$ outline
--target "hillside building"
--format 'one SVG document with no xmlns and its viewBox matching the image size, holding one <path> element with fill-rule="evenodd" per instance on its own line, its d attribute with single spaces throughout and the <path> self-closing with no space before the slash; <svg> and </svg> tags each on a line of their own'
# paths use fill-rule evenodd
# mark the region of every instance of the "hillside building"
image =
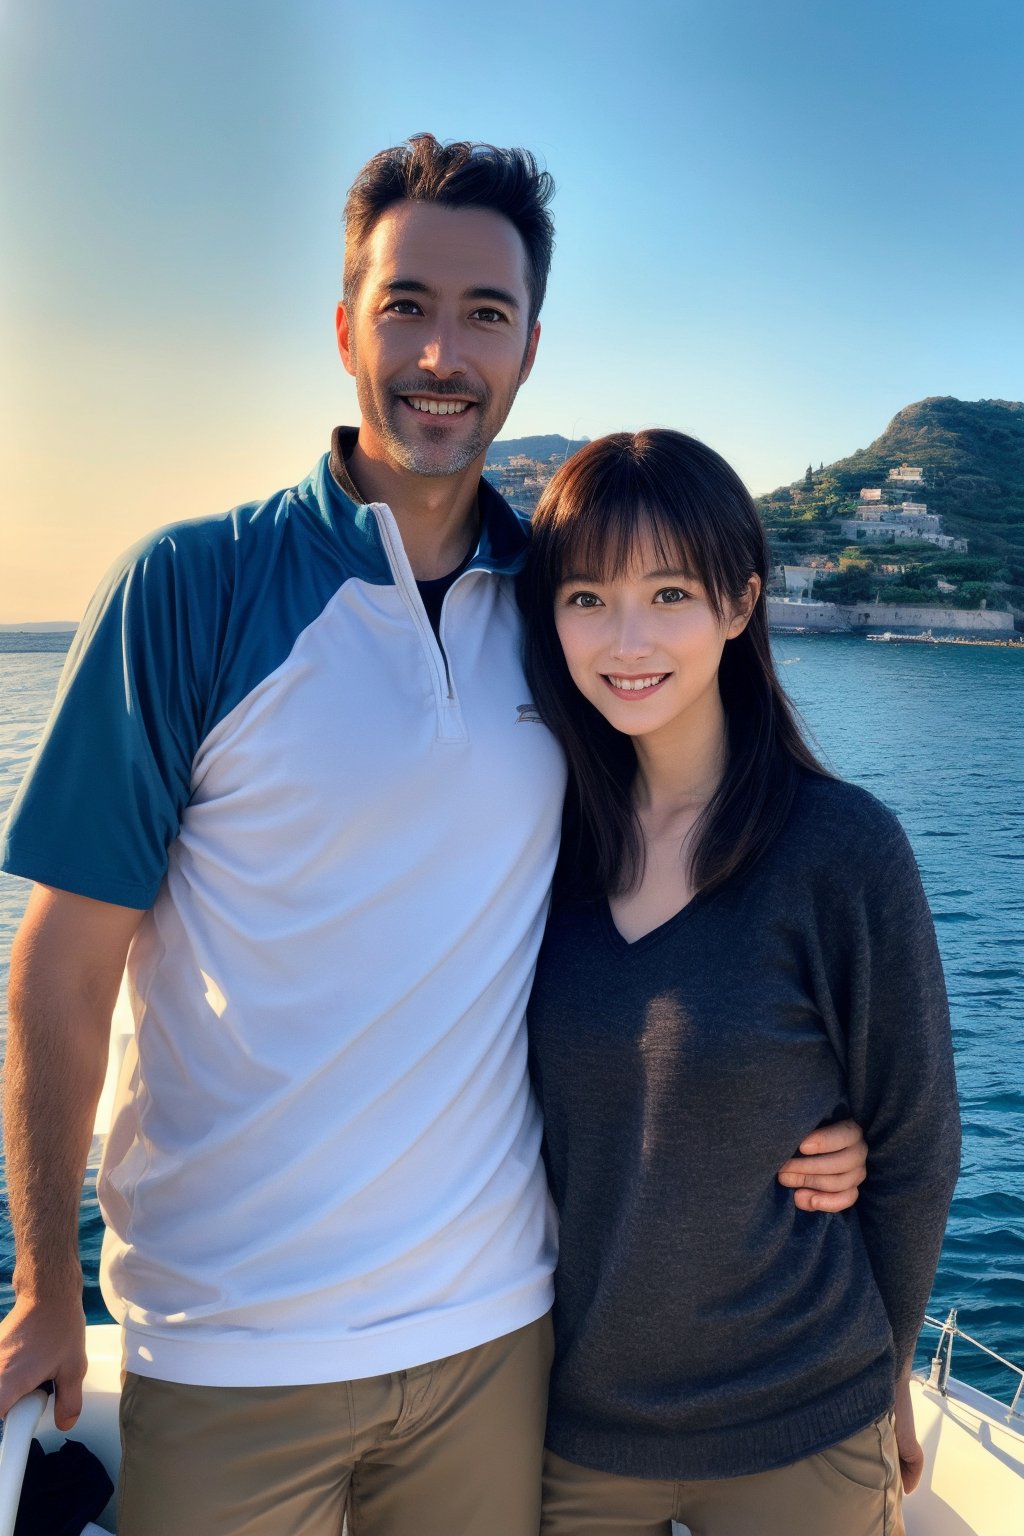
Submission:
<svg viewBox="0 0 1024 1536">
<path fill-rule="evenodd" d="M 484 472 L 487 479 L 516 509 L 528 513 L 533 512 L 545 487 L 555 471 L 563 461 L 564 455 L 554 454 L 546 461 L 533 459 L 521 452 L 510 456 L 507 461 L 494 464 L 486 463 Z"/>
<path fill-rule="evenodd" d="M 882 522 L 878 514 L 870 514 L 866 516 L 841 521 L 840 526 L 842 534 L 852 542 L 875 543 L 893 542 L 900 534 L 900 530 L 891 522 Z"/>
<path fill-rule="evenodd" d="M 942 534 L 940 516 L 928 512 L 927 503 L 909 500 L 896 504 L 883 504 L 881 489 L 867 487 L 861 489 L 858 510 L 853 518 L 841 520 L 840 527 L 843 536 L 853 543 L 879 544 L 908 539 L 918 539 L 946 550 L 967 553 L 967 541 Z M 889 480 L 895 484 L 923 484 L 923 471 L 918 467 L 903 466 L 899 471 L 889 471 Z"/>
<path fill-rule="evenodd" d="M 786 596 L 805 601 L 811 597 L 814 581 L 818 572 L 815 567 L 807 565 L 784 565 L 782 569 Z"/>
<path fill-rule="evenodd" d="M 887 481 L 898 486 L 922 485 L 924 481 L 924 473 L 921 467 L 902 465 L 895 469 L 888 470 Z"/>
<path fill-rule="evenodd" d="M 902 529 L 921 534 L 926 533 L 939 533 L 941 529 L 941 520 L 937 515 L 928 513 L 926 504 L 904 503 L 902 505 L 891 509 L 891 513 L 884 520 L 893 522 Z"/>
<path fill-rule="evenodd" d="M 941 549 L 951 552 L 967 554 L 968 550 L 968 540 L 938 533 L 922 533 L 919 537 Z"/>
</svg>

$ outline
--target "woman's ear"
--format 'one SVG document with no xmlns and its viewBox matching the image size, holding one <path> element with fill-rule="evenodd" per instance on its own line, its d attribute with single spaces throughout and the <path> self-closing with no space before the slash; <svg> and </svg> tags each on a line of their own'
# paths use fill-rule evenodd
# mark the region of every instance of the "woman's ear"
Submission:
<svg viewBox="0 0 1024 1536">
<path fill-rule="evenodd" d="M 761 592 L 761 580 L 757 574 L 751 574 L 742 593 L 734 602 L 732 616 L 728 624 L 727 639 L 736 638 L 745 628 L 755 607 Z"/>
</svg>

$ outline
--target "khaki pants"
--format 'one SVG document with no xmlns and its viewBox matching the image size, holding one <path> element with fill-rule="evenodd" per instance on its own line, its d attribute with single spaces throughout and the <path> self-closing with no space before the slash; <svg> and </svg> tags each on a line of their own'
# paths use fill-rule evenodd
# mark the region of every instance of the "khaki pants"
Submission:
<svg viewBox="0 0 1024 1536">
<path fill-rule="evenodd" d="M 128 1374 L 122 1398 L 122 1454 L 118 1536 L 339 1536 L 346 1512 L 350 1536 L 537 1536 L 547 1384 L 552 1349 L 549 1317 L 523 1329 L 475 1349 L 406 1371 L 337 1384 L 266 1388 L 220 1388 L 183 1386 Z"/>
<path fill-rule="evenodd" d="M 718 1480 L 673 1482 L 621 1477 L 584 1468 L 546 1452 L 544 1474 L 542 1536 L 669 1536 L 672 1520 L 688 1527 L 693 1536 L 904 1536 L 898 1455 L 892 1422 L 885 1417 L 838 1444 L 794 1464 L 765 1473 Z"/>
</svg>

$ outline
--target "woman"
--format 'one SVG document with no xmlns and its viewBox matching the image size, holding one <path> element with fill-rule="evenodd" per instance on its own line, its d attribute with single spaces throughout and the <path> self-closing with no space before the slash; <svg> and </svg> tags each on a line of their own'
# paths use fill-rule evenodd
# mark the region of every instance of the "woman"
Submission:
<svg viewBox="0 0 1024 1536">
<path fill-rule="evenodd" d="M 907 1380 L 956 1176 L 959 1136 L 947 1008 L 932 924 L 909 845 L 894 817 L 870 795 L 827 774 L 806 745 L 773 669 L 764 598 L 769 561 L 758 513 L 736 474 L 705 445 L 658 429 L 595 441 L 562 466 L 539 504 L 523 591 L 535 703 L 564 744 L 571 770 L 562 861 L 531 1003 L 531 1051 L 561 1232 L 545 1490 L 544 1536 L 667 1532 L 674 1518 L 700 1536 L 889 1536 L 901 1530 L 899 1460 L 908 1489 L 921 1473 Z M 822 1218 L 795 1210 L 773 1173 L 810 1129 L 852 1113 L 872 1152 L 857 1211 Z"/>
</svg>

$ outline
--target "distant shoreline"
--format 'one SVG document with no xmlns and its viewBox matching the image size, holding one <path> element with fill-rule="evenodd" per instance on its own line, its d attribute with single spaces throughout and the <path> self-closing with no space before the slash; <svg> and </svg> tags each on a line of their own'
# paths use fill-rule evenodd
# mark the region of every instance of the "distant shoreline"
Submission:
<svg viewBox="0 0 1024 1536">
<path fill-rule="evenodd" d="M 74 633 L 77 629 L 77 623 L 68 621 L 37 621 L 20 623 L 0 623 L 0 633 Z"/>
</svg>

